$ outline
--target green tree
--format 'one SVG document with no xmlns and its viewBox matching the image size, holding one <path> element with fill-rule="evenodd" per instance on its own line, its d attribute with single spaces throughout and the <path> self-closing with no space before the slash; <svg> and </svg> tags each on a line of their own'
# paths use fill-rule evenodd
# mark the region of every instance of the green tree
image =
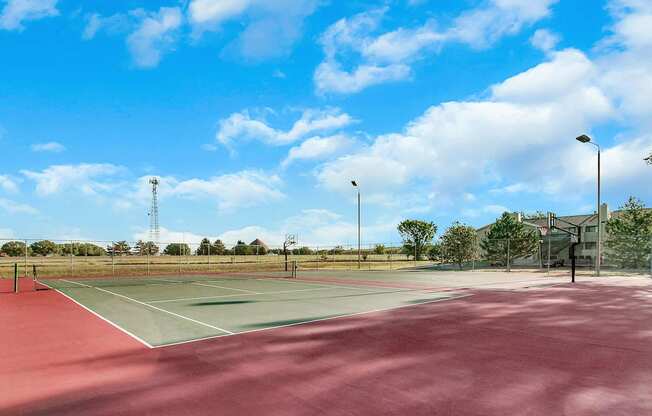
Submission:
<svg viewBox="0 0 652 416">
<path fill-rule="evenodd" d="M 39 256 L 46 256 L 51 255 L 57 252 L 57 244 L 51 241 L 47 240 L 40 240 L 42 241 L 37 241 L 31 244 L 30 247 L 32 255 Z"/>
<path fill-rule="evenodd" d="M 0 252 L 1 252 L 11 257 L 16 257 L 25 256 L 26 248 L 28 256 L 30 253 L 28 246 L 24 242 L 18 241 L 11 241 L 4 244 L 0 248 Z"/>
<path fill-rule="evenodd" d="M 143 256 L 150 255 L 155 255 L 159 253 L 159 248 L 154 242 L 150 241 L 147 242 L 140 240 L 135 244 L 133 251 L 135 254 Z"/>
<path fill-rule="evenodd" d="M 175 256 L 190 255 L 190 247 L 185 243 L 171 243 L 166 246 L 162 254 L 168 255 Z"/>
<path fill-rule="evenodd" d="M 606 230 L 608 237 L 605 243 L 607 250 L 605 254 L 610 261 L 623 268 L 639 268 L 647 266 L 651 250 L 652 228 L 652 210 L 645 208 L 643 201 L 631 196 L 621 208 L 621 213 L 606 222 Z"/>
<path fill-rule="evenodd" d="M 125 241 L 119 241 L 112 245 L 108 245 L 106 249 L 107 253 L 113 256 L 122 256 L 131 254 L 131 248 L 129 244 Z"/>
<path fill-rule="evenodd" d="M 461 270 L 464 263 L 472 260 L 474 256 L 476 236 L 476 232 L 473 227 L 462 224 L 458 222 L 454 222 L 441 237 L 441 250 L 444 261 L 457 264 Z"/>
<path fill-rule="evenodd" d="M 196 255 L 200 255 L 205 256 L 209 254 L 213 254 L 211 244 L 209 239 L 205 238 L 204 237 L 201 241 L 199 246 L 195 252 Z"/>
<path fill-rule="evenodd" d="M 374 253 L 380 255 L 385 254 L 386 250 L 385 246 L 382 244 L 376 244 L 374 248 Z"/>
<path fill-rule="evenodd" d="M 402 237 L 406 254 L 415 256 L 419 261 L 422 257 L 424 247 L 431 242 L 435 235 L 438 227 L 433 222 L 429 222 L 417 220 L 404 220 L 397 227 L 399 233 Z"/>
<path fill-rule="evenodd" d="M 439 262 L 443 260 L 442 253 L 442 248 L 441 243 L 435 243 L 431 244 L 426 247 L 426 251 L 428 259 L 434 262 Z"/>
<path fill-rule="evenodd" d="M 248 255 L 253 254 L 252 251 L 252 247 L 240 240 L 238 240 L 236 244 L 233 248 L 233 251 L 235 255 Z"/>
<path fill-rule="evenodd" d="M 75 255 L 80 256 L 103 256 L 107 254 L 106 250 L 101 247 L 91 243 L 78 243 L 75 247 Z"/>
<path fill-rule="evenodd" d="M 539 242 L 536 233 L 532 230 L 527 229 L 524 224 L 508 213 L 504 213 L 491 227 L 489 231 L 480 243 L 480 247 L 485 251 L 484 256 L 489 261 L 510 267 L 514 259 L 527 257 L 536 253 Z"/>
<path fill-rule="evenodd" d="M 303 246 L 305 247 L 296 248 L 292 250 L 292 254 L 295 255 L 309 255 L 313 254 L 313 251 L 308 247 L 307 247 Z"/>
<path fill-rule="evenodd" d="M 226 250 L 225 246 L 222 241 L 218 239 L 213 244 L 211 250 L 211 254 L 220 255 L 222 255 L 226 254 Z"/>
</svg>

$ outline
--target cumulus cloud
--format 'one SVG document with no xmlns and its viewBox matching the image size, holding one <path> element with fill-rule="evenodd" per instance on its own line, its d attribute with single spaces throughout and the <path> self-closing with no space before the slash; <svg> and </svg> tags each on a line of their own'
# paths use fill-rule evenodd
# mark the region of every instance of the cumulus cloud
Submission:
<svg viewBox="0 0 652 416">
<path fill-rule="evenodd" d="M 4 190 L 6 192 L 14 193 L 18 191 L 18 186 L 14 180 L 10 177 L 6 175 L 0 175 L 0 189 Z"/>
<path fill-rule="evenodd" d="M 286 196 L 279 188 L 284 184 L 279 176 L 256 170 L 246 170 L 238 172 L 211 177 L 206 179 L 194 178 L 182 180 L 169 176 L 159 177 L 159 194 L 161 199 L 172 198 L 179 198 L 189 200 L 202 200 L 215 201 L 219 210 L 230 211 L 236 208 L 246 208 L 270 203 L 281 200 Z M 151 186 L 149 182 L 150 176 L 138 178 L 136 188 L 130 195 L 130 199 L 142 204 L 148 202 L 151 197 Z"/>
<path fill-rule="evenodd" d="M 59 15 L 57 7 L 58 0 L 5 0 L 5 4 L 0 15 L 0 29 L 9 30 L 23 30 L 25 21 L 42 19 Z"/>
<path fill-rule="evenodd" d="M 259 140 L 272 145 L 286 145 L 297 141 L 315 132 L 327 132 L 342 128 L 354 122 L 353 118 L 349 115 L 336 108 L 331 108 L 322 110 L 309 109 L 303 111 L 301 117 L 295 121 L 289 130 L 283 130 L 270 127 L 263 117 L 252 116 L 249 111 L 245 110 L 239 113 L 235 113 L 220 121 L 216 139 L 220 143 L 227 146 L 238 140 Z"/>
<path fill-rule="evenodd" d="M 353 142 L 348 136 L 341 134 L 327 137 L 313 137 L 306 140 L 298 146 L 292 147 L 289 151 L 287 156 L 282 163 L 282 167 L 286 167 L 295 161 L 304 160 L 318 160 L 333 156 L 337 153 L 341 152 L 350 147 Z"/>
<path fill-rule="evenodd" d="M 56 142 L 47 142 L 45 143 L 37 143 L 30 146 L 32 151 L 37 152 L 48 152 L 59 153 L 65 151 L 65 146 L 60 143 Z"/>
<path fill-rule="evenodd" d="M 420 117 L 409 123 L 403 133 L 383 135 L 376 138 L 371 145 L 358 152 L 327 162 L 318 169 L 317 180 L 326 189 L 347 192 L 349 176 L 358 178 L 367 193 L 378 194 L 395 192 L 416 181 L 425 180 L 436 190 L 448 192 L 473 185 L 493 183 L 517 173 L 527 182 L 541 179 L 542 173 L 563 171 L 557 152 L 550 152 L 550 148 L 559 148 L 579 131 L 584 131 L 594 124 L 608 119 L 614 115 L 610 101 L 596 85 L 598 79 L 594 64 L 581 52 L 570 49 L 551 54 L 550 60 L 492 87 L 490 97 L 483 101 L 447 102 L 430 108 Z"/>
<path fill-rule="evenodd" d="M 538 29 L 533 35 L 530 39 L 531 44 L 536 48 L 544 52 L 548 52 L 554 49 L 560 41 L 560 36 L 546 29 Z"/>
<path fill-rule="evenodd" d="M 68 190 L 75 190 L 87 195 L 93 195 L 113 189 L 111 183 L 102 181 L 102 179 L 110 178 L 118 173 L 122 172 L 125 168 L 111 164 L 95 164 L 84 163 L 76 165 L 53 165 L 41 171 L 21 170 L 23 175 L 36 183 L 36 192 L 41 196 L 46 196 L 56 194 Z"/>
<path fill-rule="evenodd" d="M 354 93 L 374 85 L 408 79 L 411 75 L 411 63 L 421 58 L 426 54 L 438 51 L 447 43 L 462 43 L 477 48 L 489 47 L 502 37 L 517 33 L 525 26 L 536 22 L 550 15 L 552 6 L 558 0 L 492 0 L 483 6 L 463 13 L 455 19 L 450 27 L 440 28 L 432 18 L 419 26 L 411 28 L 400 27 L 394 30 L 378 34 L 383 18 L 388 11 L 387 7 L 379 8 L 341 19 L 329 27 L 320 38 L 325 57 L 324 61 L 317 66 L 314 76 L 317 93 Z M 347 65 L 352 69 L 343 69 L 342 60 L 350 61 L 352 56 L 357 57 L 358 62 L 353 65 Z"/>
<path fill-rule="evenodd" d="M 202 32 L 209 30 L 217 30 L 227 21 L 238 19 L 243 28 L 236 40 L 226 47 L 226 51 L 233 51 L 245 58 L 259 60 L 286 54 L 303 32 L 302 26 L 305 18 L 313 13 L 322 2 L 317 0 L 192 0 L 188 7 L 188 17 L 196 36 L 200 36 Z"/>
<path fill-rule="evenodd" d="M 171 48 L 174 44 L 176 40 L 175 31 L 181 26 L 183 18 L 180 8 L 174 7 L 161 7 L 158 12 L 139 12 L 142 16 L 142 20 L 138 28 L 127 37 L 127 44 L 136 65 L 143 68 L 149 68 L 157 66 L 161 60 L 162 54 Z"/>
<path fill-rule="evenodd" d="M 38 210 L 27 204 L 20 203 L 4 198 L 0 198 L 0 208 L 10 214 L 28 214 L 33 215 L 38 213 Z"/>
</svg>

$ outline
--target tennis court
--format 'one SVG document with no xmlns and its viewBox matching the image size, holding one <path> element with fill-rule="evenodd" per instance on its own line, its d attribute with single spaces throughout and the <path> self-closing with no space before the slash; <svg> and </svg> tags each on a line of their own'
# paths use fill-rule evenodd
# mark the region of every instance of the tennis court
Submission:
<svg viewBox="0 0 652 416">
<path fill-rule="evenodd" d="M 149 347 L 158 347 L 198 340 L 256 331 L 409 306 L 460 297 L 459 292 L 438 290 L 434 287 L 414 286 L 407 283 L 387 285 L 349 282 L 339 283 L 287 277 L 282 274 L 258 277 L 254 274 L 165 276 L 160 277 L 107 279 L 93 278 L 61 278 L 39 280 L 40 284 L 57 291 Z"/>
</svg>

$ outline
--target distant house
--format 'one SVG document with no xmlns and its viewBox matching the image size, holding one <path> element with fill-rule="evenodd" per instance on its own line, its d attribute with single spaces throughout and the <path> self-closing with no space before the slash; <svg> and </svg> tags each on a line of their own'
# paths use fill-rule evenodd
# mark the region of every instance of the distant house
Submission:
<svg viewBox="0 0 652 416">
<path fill-rule="evenodd" d="M 269 251 L 269 247 L 261 240 L 257 238 L 256 239 L 252 241 L 249 245 L 252 246 L 264 247 L 265 251 Z"/>
</svg>

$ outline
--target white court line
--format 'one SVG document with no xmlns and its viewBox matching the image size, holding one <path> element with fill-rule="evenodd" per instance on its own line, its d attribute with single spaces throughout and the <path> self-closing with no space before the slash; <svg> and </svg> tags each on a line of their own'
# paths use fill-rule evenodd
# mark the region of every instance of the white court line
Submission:
<svg viewBox="0 0 652 416">
<path fill-rule="evenodd" d="M 161 303 L 165 303 L 181 301 L 199 300 L 221 298 L 234 297 L 238 297 L 247 296 L 247 294 L 230 294 L 228 295 L 207 296 L 201 297 L 185 298 L 173 299 L 159 300 L 147 302 L 148 304 Z M 303 289 L 283 291 L 268 292 L 252 294 L 248 296 L 268 295 L 281 294 L 300 292 L 311 291 L 325 290 L 332 289 L 329 287 L 322 287 L 324 288 Z"/>
<path fill-rule="evenodd" d="M 369 285 L 353 284 L 344 286 L 342 285 L 330 285 L 329 282 L 318 283 L 313 280 L 305 280 L 297 278 L 293 278 L 292 281 L 283 280 L 291 283 L 295 283 L 308 284 L 309 281 L 312 284 L 318 284 L 324 286 L 328 286 L 333 288 L 356 289 L 372 289 L 376 288 L 381 289 L 393 289 L 398 291 L 402 291 L 399 289 L 407 290 L 420 291 L 431 291 L 435 289 L 443 289 L 441 288 L 426 287 L 420 288 L 409 288 L 393 286 L 384 286 L 373 284 L 374 285 Z"/>
<path fill-rule="evenodd" d="M 42 284 L 50 289 L 55 291 L 76 304 L 97 317 L 129 336 L 133 338 L 144 345 L 149 348 L 153 348 L 153 346 L 144 340 L 132 333 L 123 328 L 117 324 L 109 320 L 93 310 L 86 306 L 82 304 L 70 296 L 55 288 L 39 280 L 38 283 Z"/>
<path fill-rule="evenodd" d="M 195 342 L 224 337 L 233 336 L 282 328 L 307 324 L 311 323 L 362 315 L 399 309 L 418 306 L 433 303 L 450 300 L 460 299 L 466 297 L 472 296 L 470 293 L 462 295 L 436 299 L 429 301 L 406 305 L 397 306 L 347 314 L 338 315 L 330 317 L 310 320 L 294 323 L 267 327 L 228 334 L 218 335 L 177 342 L 169 344 L 154 346 L 155 349 L 185 344 Z"/>
<path fill-rule="evenodd" d="M 223 286 L 204 283 L 193 282 L 192 284 L 200 286 L 210 287 L 226 289 L 236 291 L 244 292 L 250 294 L 261 294 L 263 293 L 248 290 L 244 289 L 240 289 L 228 287 Z"/>
<path fill-rule="evenodd" d="M 70 283 L 79 285 L 87 288 L 91 288 L 117 296 L 128 300 L 147 307 L 157 310 L 194 323 L 227 333 L 228 334 L 233 334 L 233 332 L 227 330 L 219 327 L 208 324 L 204 322 L 200 321 L 163 309 L 157 307 L 137 300 L 121 294 L 115 293 L 105 289 L 63 279 L 62 281 Z"/>
</svg>

